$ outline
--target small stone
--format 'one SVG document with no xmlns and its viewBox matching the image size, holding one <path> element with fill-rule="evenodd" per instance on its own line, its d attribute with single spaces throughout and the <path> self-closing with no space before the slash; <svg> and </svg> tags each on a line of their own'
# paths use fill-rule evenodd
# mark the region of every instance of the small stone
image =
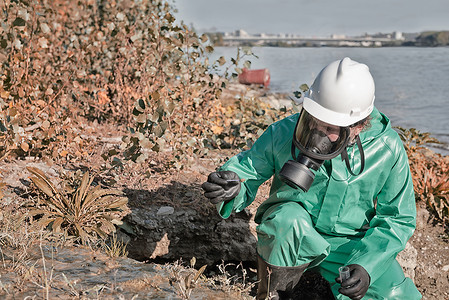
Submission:
<svg viewBox="0 0 449 300">
<path fill-rule="evenodd" d="M 161 207 L 160 207 L 157 213 L 158 216 L 161 216 L 170 215 L 174 213 L 174 208 L 170 206 L 163 206 Z"/>
<path fill-rule="evenodd" d="M 446 265 L 442 267 L 442 270 L 446 272 L 449 271 L 449 265 Z"/>
</svg>

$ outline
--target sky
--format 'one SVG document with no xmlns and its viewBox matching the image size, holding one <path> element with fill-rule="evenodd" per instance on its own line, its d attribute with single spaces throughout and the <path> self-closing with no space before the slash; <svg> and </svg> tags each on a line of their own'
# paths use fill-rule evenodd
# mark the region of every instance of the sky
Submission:
<svg viewBox="0 0 449 300">
<path fill-rule="evenodd" d="M 342 34 L 350 36 L 379 33 L 390 33 L 396 31 L 408 33 L 420 32 L 430 30 L 449 30 L 449 0 L 170 0 L 178 10 L 176 17 L 183 20 L 188 25 L 193 25 L 198 32 L 210 31 L 231 32 L 242 29 L 250 33 L 289 33 L 304 36 L 329 36 L 333 34 Z"/>
</svg>

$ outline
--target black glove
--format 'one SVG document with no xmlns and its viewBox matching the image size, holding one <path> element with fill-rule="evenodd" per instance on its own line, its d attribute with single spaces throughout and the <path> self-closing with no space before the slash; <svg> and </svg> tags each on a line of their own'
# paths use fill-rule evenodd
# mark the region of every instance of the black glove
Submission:
<svg viewBox="0 0 449 300">
<path fill-rule="evenodd" d="M 335 278 L 336 282 L 341 284 L 341 288 L 339 290 L 340 293 L 347 296 L 353 300 L 357 300 L 362 299 L 365 295 L 369 287 L 370 283 L 370 277 L 366 270 L 361 266 L 356 264 L 348 265 L 350 272 L 350 277 L 342 282 L 340 277 Z"/>
<path fill-rule="evenodd" d="M 207 182 L 203 183 L 202 187 L 204 191 L 204 195 L 209 199 L 212 204 L 216 204 L 221 202 L 230 200 L 234 198 L 239 194 L 241 186 L 240 179 L 236 173 L 232 171 L 220 171 L 218 172 L 212 172 L 208 177 Z"/>
</svg>

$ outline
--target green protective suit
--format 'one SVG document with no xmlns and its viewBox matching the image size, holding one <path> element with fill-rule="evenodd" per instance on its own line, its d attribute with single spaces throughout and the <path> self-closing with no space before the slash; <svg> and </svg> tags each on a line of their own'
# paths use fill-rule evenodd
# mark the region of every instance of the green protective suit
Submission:
<svg viewBox="0 0 449 300">
<path fill-rule="evenodd" d="M 371 115 L 371 126 L 362 132 L 360 136 L 365 155 L 365 169 L 359 176 L 352 176 L 340 156 L 324 162 L 315 175 L 315 179 L 308 192 L 293 189 L 280 180 L 279 173 L 285 162 L 292 159 L 291 150 L 293 132 L 300 114 L 295 114 L 273 124 L 263 133 L 250 150 L 245 151 L 229 159 L 219 170 L 232 170 L 244 179 L 239 195 L 232 200 L 217 205 L 218 213 L 224 218 L 228 218 L 232 211 L 239 212 L 252 203 L 261 184 L 273 177 L 269 198 L 259 206 L 255 218 L 258 236 L 257 251 L 264 260 L 273 265 L 280 266 L 295 266 L 310 263 L 309 267 L 318 270 L 330 283 L 337 299 L 350 299 L 338 293 L 339 284 L 335 282 L 340 265 L 359 264 L 369 273 L 371 280 L 370 287 L 364 299 L 421 299 L 421 296 L 410 278 L 406 278 L 395 257 L 404 247 L 414 231 L 416 222 L 416 209 L 413 185 L 406 153 L 398 134 L 391 128 L 389 119 L 375 108 Z M 357 145 L 347 148 L 351 169 L 357 174 L 361 166 L 361 158 Z"/>
</svg>

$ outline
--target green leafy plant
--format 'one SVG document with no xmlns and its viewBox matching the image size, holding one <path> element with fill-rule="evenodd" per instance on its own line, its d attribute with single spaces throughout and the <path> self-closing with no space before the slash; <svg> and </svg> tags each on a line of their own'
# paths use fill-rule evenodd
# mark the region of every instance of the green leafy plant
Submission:
<svg viewBox="0 0 449 300">
<path fill-rule="evenodd" d="M 79 135 L 90 121 L 112 123 L 124 136 L 120 154 L 127 159 L 144 163 L 152 152 L 170 151 L 172 159 L 168 163 L 170 167 L 183 168 L 185 162 L 207 154 L 210 147 L 220 147 L 228 133 L 218 134 L 212 128 L 223 125 L 220 96 L 227 83 L 228 77 L 237 76 L 236 72 L 228 75 L 229 68 L 239 71 L 240 60 L 253 54 L 248 48 L 241 49 L 224 72 L 218 75 L 217 70 L 226 64 L 226 59 L 222 57 L 216 61 L 209 61 L 207 55 L 215 50 L 206 35 L 199 35 L 183 23 L 175 22 L 174 7 L 167 0 L 133 1 L 129 0 L 117 1 L 17 1 L 5 0 L 0 11 L 0 16 L 4 25 L 0 27 L 0 158 L 11 153 L 20 156 L 50 156 L 54 159 L 66 160 L 87 158 L 90 140 Z M 248 60 L 242 63 L 246 68 L 251 64 Z"/>
<path fill-rule="evenodd" d="M 64 189 L 57 189 L 43 172 L 37 168 L 27 167 L 28 171 L 35 175 L 30 178 L 39 191 L 36 203 L 36 207 L 29 212 L 30 217 L 40 216 L 36 220 L 40 226 L 49 228 L 54 232 L 64 232 L 71 236 L 78 238 L 84 243 L 88 243 L 97 240 L 99 237 L 106 238 L 108 234 L 116 230 L 115 225 L 121 224 L 121 218 L 129 212 L 128 204 L 128 199 L 122 196 L 122 191 L 111 189 L 102 189 L 99 185 L 91 187 L 94 177 L 85 172 L 79 180 L 80 174 L 75 174 L 71 180 L 66 180 L 63 183 Z"/>
<path fill-rule="evenodd" d="M 170 152 L 165 168 L 181 169 L 215 148 L 249 147 L 265 127 L 276 118 L 276 113 L 259 104 L 255 114 L 252 108 L 245 107 L 243 113 L 232 119 L 233 125 L 226 117 L 244 106 L 252 106 L 256 99 L 242 100 L 227 106 L 222 103 L 221 94 L 231 78 L 237 77 L 241 68 L 250 66 L 249 57 L 256 57 L 249 47 L 239 47 L 236 58 L 221 57 L 214 62 L 207 57 L 214 49 L 207 35 L 200 35 L 181 22 L 175 22 L 173 5 L 167 0 L 135 2 L 130 0 L 116 1 L 16 1 L 6 0 L 0 15 L 5 25 L 0 28 L 0 157 L 12 154 L 20 156 L 49 156 L 57 161 L 88 158 L 94 142 L 85 135 L 79 135 L 89 126 L 89 122 L 108 123 L 119 129 L 123 139 L 117 154 L 104 156 L 113 163 L 122 159 L 144 164 L 156 153 Z"/>
<path fill-rule="evenodd" d="M 164 137 L 166 129 L 183 137 L 188 136 L 188 127 L 173 116 L 191 112 L 193 103 L 197 104 L 215 98 L 220 93 L 222 80 L 207 73 L 209 64 L 204 54 L 214 51 L 205 35 L 199 36 L 185 25 L 176 25 L 172 5 L 167 1 L 104 1 L 18 1 L 4 0 L 1 5 L 0 16 L 4 25 L 0 27 L 0 157 L 12 152 L 18 155 L 50 155 L 64 158 L 81 154 L 84 145 L 75 131 L 87 120 L 101 122 L 115 122 L 134 131 L 145 118 L 151 120 L 155 133 L 153 143 L 161 149 L 170 145 L 170 136 Z M 133 115 L 134 103 L 140 99 L 145 99 L 148 103 L 146 114 L 139 116 Z"/>
</svg>

